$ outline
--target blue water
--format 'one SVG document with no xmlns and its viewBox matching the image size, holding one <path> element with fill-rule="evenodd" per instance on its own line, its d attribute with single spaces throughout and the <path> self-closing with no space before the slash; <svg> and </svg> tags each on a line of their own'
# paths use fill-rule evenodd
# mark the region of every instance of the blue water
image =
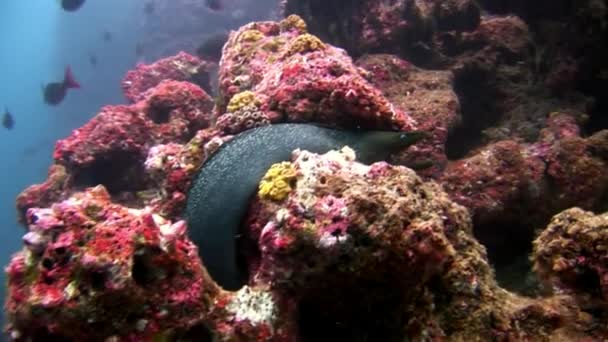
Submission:
<svg viewBox="0 0 608 342">
<path fill-rule="evenodd" d="M 111 0 L 89 1 L 76 13 L 62 12 L 56 0 L 3 0 L 0 5 L 0 107 L 8 106 L 16 121 L 15 128 L 11 131 L 0 129 L 0 214 L 2 247 L 0 251 L 0 260 L 3 266 L 7 264 L 11 255 L 21 248 L 21 239 L 24 229 L 17 224 L 14 201 L 19 192 L 31 184 L 43 182 L 47 169 L 50 164 L 54 142 L 89 120 L 102 105 L 124 103 L 124 99 L 120 89 L 120 82 L 125 72 L 136 64 L 134 48 L 139 35 L 138 26 L 142 15 L 140 1 Z M 42 101 L 41 84 L 61 80 L 66 65 L 71 65 L 76 79 L 81 83 L 82 89 L 70 91 L 64 102 L 57 107 L 46 106 Z M 105 29 L 113 33 L 112 42 L 104 42 L 101 35 Z M 97 55 L 98 64 L 95 68 L 89 64 L 89 55 L 92 51 Z M 2 285 L 0 295 L 4 298 L 6 289 Z M 3 284 L 6 278 L 2 272 Z"/>
</svg>

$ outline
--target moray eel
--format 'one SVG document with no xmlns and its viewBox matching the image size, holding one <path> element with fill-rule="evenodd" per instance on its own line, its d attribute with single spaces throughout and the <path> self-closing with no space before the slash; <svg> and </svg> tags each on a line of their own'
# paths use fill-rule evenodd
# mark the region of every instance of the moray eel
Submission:
<svg viewBox="0 0 608 342">
<path fill-rule="evenodd" d="M 187 201 L 185 216 L 188 223 L 188 235 L 198 247 L 199 254 L 210 275 L 219 285 L 228 290 L 236 290 L 246 283 L 246 276 L 237 263 L 237 237 L 243 220 L 249 208 L 249 202 L 257 190 L 260 181 L 272 164 L 291 159 L 292 151 L 299 148 L 316 153 L 324 153 L 347 145 L 355 150 L 358 161 L 368 164 L 386 159 L 391 153 L 413 144 L 425 135 L 421 132 L 367 131 L 351 131 L 328 128 L 310 124 L 287 124 L 269 125 L 249 130 L 237 135 L 223 145 L 204 163 L 193 182 Z"/>
</svg>

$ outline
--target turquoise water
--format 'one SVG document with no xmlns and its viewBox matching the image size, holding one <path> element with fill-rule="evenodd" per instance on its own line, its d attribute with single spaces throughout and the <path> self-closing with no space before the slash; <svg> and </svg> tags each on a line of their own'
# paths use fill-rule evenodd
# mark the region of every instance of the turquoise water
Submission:
<svg viewBox="0 0 608 342">
<path fill-rule="evenodd" d="M 4 0 L 0 5 L 0 76 L 0 107 L 8 106 L 17 123 L 12 131 L 0 130 L 0 197 L 0 219 L 2 223 L 0 257 L 3 267 L 7 264 L 12 254 L 21 248 L 21 237 L 24 231 L 16 222 L 15 198 L 26 186 L 44 181 L 51 159 L 54 142 L 89 120 L 102 105 L 124 103 L 120 87 L 120 82 L 125 72 L 136 64 L 135 45 L 139 35 L 138 28 L 143 15 L 138 1 L 113 0 L 89 1 L 76 13 L 64 13 L 55 1 L 44 1 Z M 42 102 L 41 84 L 62 79 L 65 66 L 70 64 L 76 78 L 83 87 L 69 92 L 64 102 L 57 107 L 49 107 Z M 112 42 L 104 42 L 101 35 L 105 29 L 113 33 Z M 89 55 L 92 51 L 97 55 L 98 63 L 96 67 L 90 66 Z M 0 294 L 4 299 L 5 287 L 1 286 Z M 6 277 L 2 274 L 3 284 Z"/>
</svg>

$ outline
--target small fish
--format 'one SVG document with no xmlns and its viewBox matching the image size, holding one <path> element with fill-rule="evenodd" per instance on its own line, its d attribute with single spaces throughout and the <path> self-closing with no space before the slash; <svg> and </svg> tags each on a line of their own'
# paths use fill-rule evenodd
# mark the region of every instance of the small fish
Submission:
<svg viewBox="0 0 608 342">
<path fill-rule="evenodd" d="M 111 41 L 113 37 L 111 32 L 107 31 L 104 31 L 102 35 L 102 37 L 105 42 L 109 42 Z"/>
<path fill-rule="evenodd" d="M 76 11 L 84 4 L 85 0 L 60 0 L 63 10 L 70 12 L 72 12 Z"/>
<path fill-rule="evenodd" d="M 56 82 L 50 83 L 43 87 L 43 95 L 45 103 L 49 105 L 57 105 L 61 103 L 64 99 L 67 93 L 67 90 L 71 88 L 80 88 L 80 84 L 76 81 L 71 71 L 71 69 L 68 65 L 65 70 L 65 74 L 63 82 Z"/>
<path fill-rule="evenodd" d="M 228 38 L 228 32 L 218 32 L 210 36 L 197 48 L 196 52 L 199 57 L 206 60 L 217 62 L 221 59 L 223 46 L 224 46 Z"/>
<path fill-rule="evenodd" d="M 155 5 L 153 1 L 148 1 L 144 6 L 144 13 L 148 15 L 154 14 L 155 10 Z"/>
<path fill-rule="evenodd" d="M 205 0 L 205 3 L 207 7 L 213 11 L 219 11 L 223 9 L 223 4 L 221 0 Z"/>
<path fill-rule="evenodd" d="M 96 66 L 98 62 L 97 58 L 95 54 L 91 53 L 89 56 L 89 61 L 92 66 Z"/>
<path fill-rule="evenodd" d="M 15 121 L 12 115 L 6 106 L 2 121 L 2 124 L 5 129 L 10 130 L 14 127 L 15 123 Z"/>
<path fill-rule="evenodd" d="M 144 49 L 143 44 L 139 43 L 137 43 L 135 47 L 135 54 L 137 57 L 141 57 L 143 55 L 144 51 Z"/>
</svg>

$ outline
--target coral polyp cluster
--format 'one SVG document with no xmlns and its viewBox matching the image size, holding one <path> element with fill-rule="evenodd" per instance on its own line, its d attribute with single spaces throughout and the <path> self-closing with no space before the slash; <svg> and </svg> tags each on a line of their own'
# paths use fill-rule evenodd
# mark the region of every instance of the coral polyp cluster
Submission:
<svg viewBox="0 0 608 342">
<path fill-rule="evenodd" d="M 296 176 L 295 171 L 289 162 L 284 162 L 272 165 L 261 181 L 259 188 L 258 195 L 262 198 L 266 198 L 274 200 L 284 200 L 292 189 L 292 187 L 290 183 L 294 181 Z"/>
</svg>

